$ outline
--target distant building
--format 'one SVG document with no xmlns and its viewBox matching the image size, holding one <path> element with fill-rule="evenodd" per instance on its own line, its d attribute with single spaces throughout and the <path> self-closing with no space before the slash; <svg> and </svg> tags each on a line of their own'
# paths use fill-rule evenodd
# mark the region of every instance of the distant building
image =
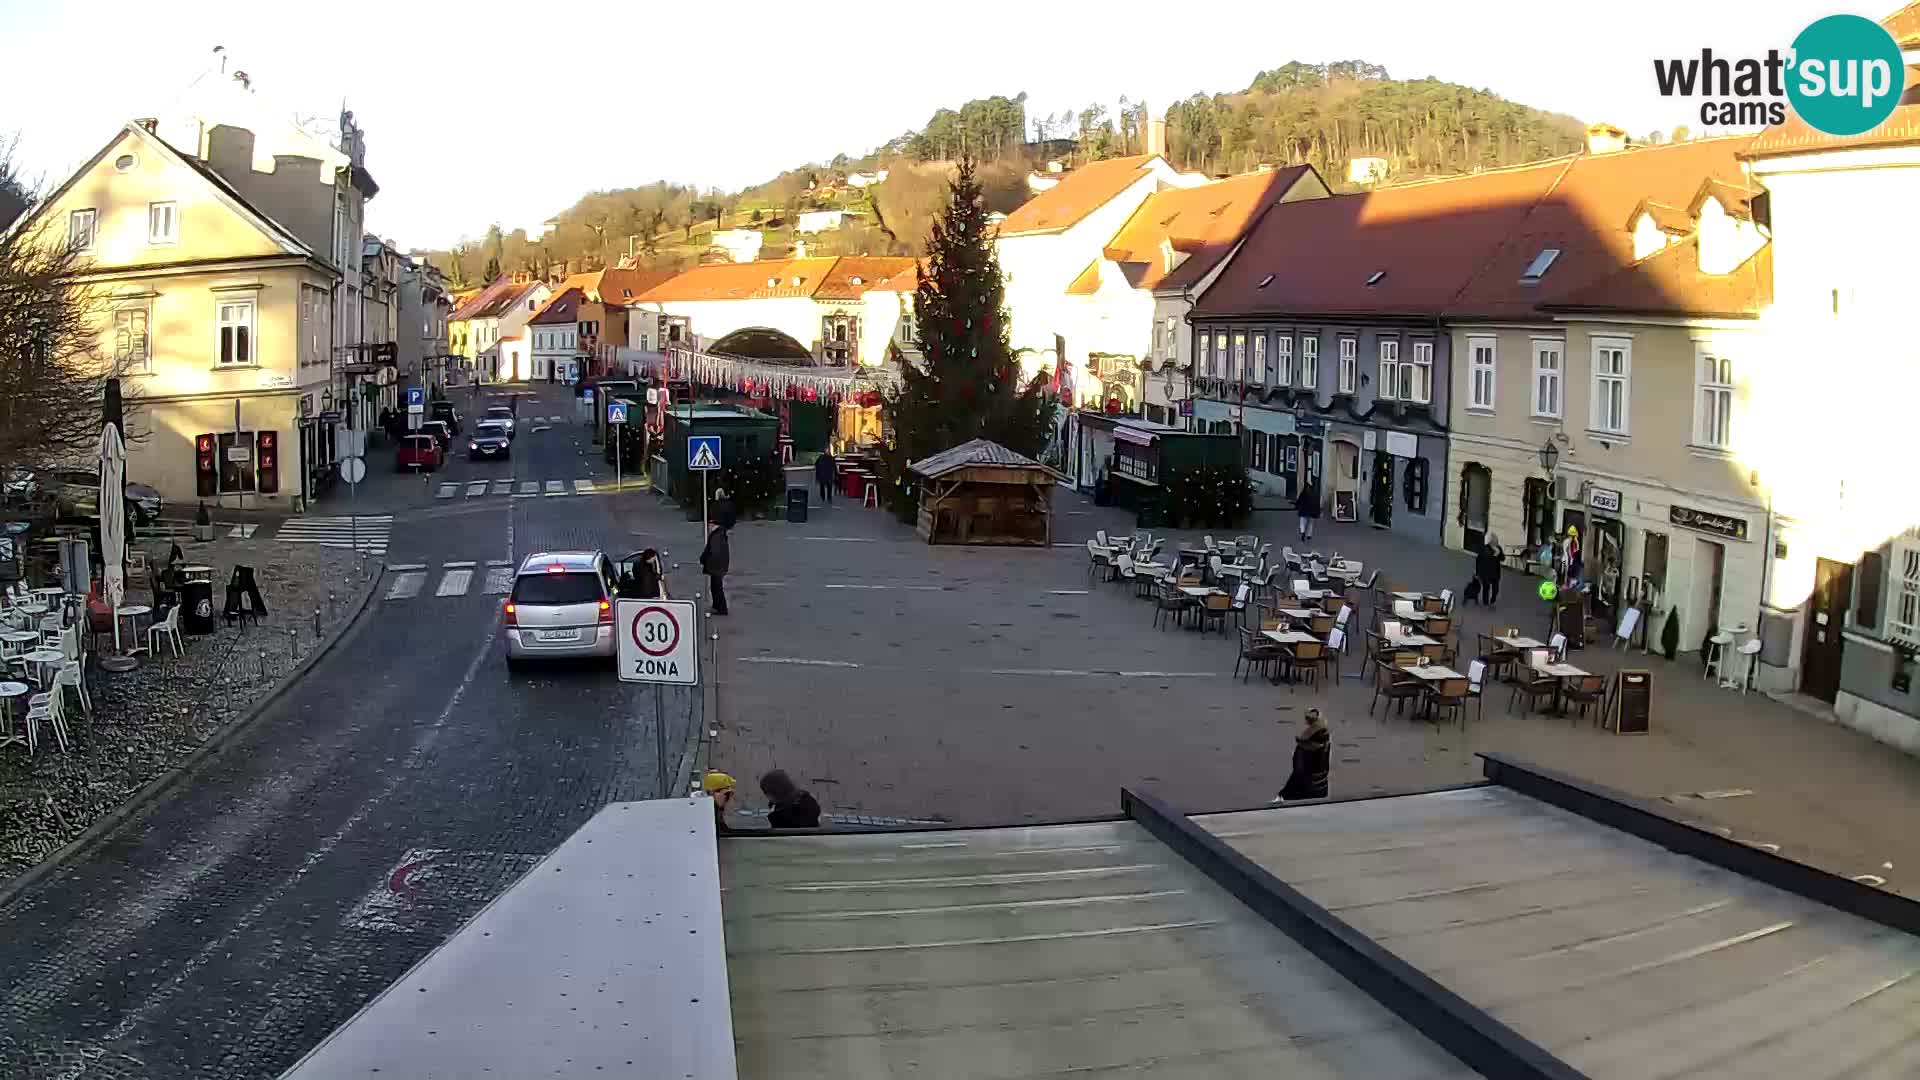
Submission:
<svg viewBox="0 0 1920 1080">
<path fill-rule="evenodd" d="M 1349 160 L 1347 178 L 1349 183 L 1367 185 L 1374 185 L 1385 181 L 1389 172 L 1389 166 L 1386 159 L 1378 157 L 1356 157 Z"/>
<path fill-rule="evenodd" d="M 889 174 L 887 170 L 878 170 L 870 173 L 853 173 L 848 175 L 846 182 L 850 187 L 863 188 L 881 183 L 887 179 Z"/>
<path fill-rule="evenodd" d="M 756 259 L 764 243 L 764 236 L 761 231 L 752 229 L 715 230 L 710 242 L 711 247 L 722 250 L 730 262 L 750 262 Z"/>
<path fill-rule="evenodd" d="M 803 234 L 816 233 L 841 228 L 849 214 L 843 210 L 813 210 L 800 213 L 795 226 L 795 232 Z"/>
</svg>

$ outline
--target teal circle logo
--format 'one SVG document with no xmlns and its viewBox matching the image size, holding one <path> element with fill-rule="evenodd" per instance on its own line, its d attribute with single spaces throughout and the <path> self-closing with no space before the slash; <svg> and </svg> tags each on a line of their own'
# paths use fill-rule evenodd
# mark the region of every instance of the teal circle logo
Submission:
<svg viewBox="0 0 1920 1080">
<path fill-rule="evenodd" d="M 1796 113 L 1814 128 L 1829 135 L 1850 136 L 1869 131 L 1890 117 L 1904 91 L 1905 69 L 1899 45 L 1886 30 L 1871 20 L 1857 15 L 1843 14 L 1824 17 L 1809 25 L 1793 42 L 1794 61 L 1786 92 Z"/>
</svg>

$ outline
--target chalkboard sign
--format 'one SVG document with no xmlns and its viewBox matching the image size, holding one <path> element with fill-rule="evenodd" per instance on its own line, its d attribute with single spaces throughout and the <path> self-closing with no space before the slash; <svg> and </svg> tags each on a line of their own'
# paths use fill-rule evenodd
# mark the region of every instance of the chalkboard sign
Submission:
<svg viewBox="0 0 1920 1080">
<path fill-rule="evenodd" d="M 1357 506 L 1354 492 L 1349 490 L 1335 491 L 1334 498 L 1334 520 L 1341 522 L 1357 522 Z"/>
<path fill-rule="evenodd" d="M 1610 728 L 1617 734 L 1647 734 L 1650 730 L 1651 690 L 1651 671 L 1623 668 L 1616 675 L 1612 694 L 1613 706 L 1610 712 Z"/>
</svg>

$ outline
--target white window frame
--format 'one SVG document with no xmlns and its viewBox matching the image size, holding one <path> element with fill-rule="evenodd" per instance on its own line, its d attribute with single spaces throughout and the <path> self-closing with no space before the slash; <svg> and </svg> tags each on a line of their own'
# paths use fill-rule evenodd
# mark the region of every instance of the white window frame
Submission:
<svg viewBox="0 0 1920 1080">
<path fill-rule="evenodd" d="M 1590 356 L 1591 393 L 1590 412 L 1590 430 L 1598 433 L 1625 437 L 1630 435 L 1632 339 L 1609 337 L 1596 337 L 1591 341 Z M 1617 370 L 1612 366 L 1616 358 L 1618 365 Z"/>
<path fill-rule="evenodd" d="M 249 296 L 217 296 L 213 346 L 215 366 L 222 368 L 259 367 L 259 342 L 257 336 L 257 298 Z M 231 351 L 226 346 L 228 329 L 235 330 Z M 245 356 L 241 359 L 240 330 L 244 330 Z"/>
<path fill-rule="evenodd" d="M 1402 365 L 1402 399 L 1424 404 L 1431 403 L 1432 397 L 1434 343 L 1429 340 L 1412 342 L 1412 363 Z"/>
<path fill-rule="evenodd" d="M 1734 360 L 1708 342 L 1695 342 L 1694 424 L 1693 445 L 1703 449 L 1726 452 L 1732 449 L 1737 374 Z M 1720 430 L 1717 437 L 1713 429 L 1716 420 Z"/>
<path fill-rule="evenodd" d="M 1560 339 L 1534 339 L 1532 346 L 1533 355 L 1531 401 L 1532 415 L 1537 418 L 1558 420 L 1563 416 L 1565 401 L 1565 342 Z M 1542 357 L 1548 354 L 1552 355 L 1554 364 L 1550 367 L 1543 366 Z M 1551 401 L 1544 400 L 1542 390 L 1551 387 Z"/>
<path fill-rule="evenodd" d="M 1891 542 L 1886 577 L 1885 601 L 1887 636 L 1907 643 L 1920 643 L 1920 527 L 1908 529 Z"/>
<path fill-rule="evenodd" d="M 1177 317 L 1170 315 L 1165 317 L 1165 349 L 1163 354 L 1168 360 L 1177 358 Z"/>
<path fill-rule="evenodd" d="M 1378 367 L 1375 397 L 1379 399 L 1392 400 L 1398 396 L 1399 389 L 1398 378 L 1400 366 L 1400 341 L 1396 338 L 1381 338 L 1378 342 Z"/>
<path fill-rule="evenodd" d="M 1244 382 L 1248 381 L 1247 333 L 1243 330 L 1233 333 L 1233 340 L 1229 375 L 1234 381 Z"/>
<path fill-rule="evenodd" d="M 90 252 L 94 249 L 97 239 L 97 211 L 93 208 L 83 208 L 69 211 L 69 245 L 75 252 Z M 84 234 L 85 243 L 80 243 L 79 239 Z"/>
<path fill-rule="evenodd" d="M 1476 410 L 1495 411 L 1496 405 L 1497 370 L 1497 338 L 1490 336 L 1471 336 L 1467 338 L 1468 350 L 1468 375 L 1469 391 L 1467 407 Z"/>
<path fill-rule="evenodd" d="M 1268 334 L 1261 332 L 1254 335 L 1252 345 L 1252 359 L 1254 375 L 1252 380 L 1263 384 L 1268 381 Z M 1284 337 L 1279 340 L 1285 341 Z"/>
<path fill-rule="evenodd" d="M 114 364 L 116 372 L 128 375 L 151 374 L 153 349 L 151 301 L 116 303 L 112 313 L 112 330 L 114 341 Z M 136 347 L 131 335 L 134 316 L 138 316 L 140 339 Z M 127 325 L 127 346 L 122 348 L 123 320 Z"/>
<path fill-rule="evenodd" d="M 1340 337 L 1339 342 L 1339 355 L 1337 377 L 1337 392 L 1349 395 L 1357 394 L 1358 373 L 1357 368 L 1357 337 Z"/>
<path fill-rule="evenodd" d="M 1293 337 L 1290 332 L 1275 335 L 1274 359 L 1275 363 L 1275 382 L 1279 385 L 1292 385 L 1294 381 L 1293 348 Z"/>
<path fill-rule="evenodd" d="M 1231 377 L 1230 365 L 1231 361 L 1229 338 L 1225 331 L 1214 334 L 1214 352 L 1215 372 L 1225 377 Z"/>
<path fill-rule="evenodd" d="M 1320 340 L 1317 333 L 1301 336 L 1300 348 L 1299 382 L 1301 386 L 1310 389 L 1317 389 L 1318 367 L 1318 355 Z"/>
<path fill-rule="evenodd" d="M 177 244 L 179 239 L 179 214 L 177 202 L 169 200 L 148 203 L 148 245 L 153 246 L 172 246 Z M 164 229 L 159 228 L 155 216 L 164 210 Z"/>
</svg>

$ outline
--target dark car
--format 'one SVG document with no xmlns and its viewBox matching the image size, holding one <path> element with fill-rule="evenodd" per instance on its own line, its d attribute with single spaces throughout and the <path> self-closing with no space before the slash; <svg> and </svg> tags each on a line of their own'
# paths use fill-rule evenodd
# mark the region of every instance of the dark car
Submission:
<svg viewBox="0 0 1920 1080">
<path fill-rule="evenodd" d="M 451 433 L 457 435 L 462 431 L 462 419 L 460 413 L 450 401 L 433 401 L 429 407 L 429 420 L 445 422 Z"/>
<path fill-rule="evenodd" d="M 509 458 L 511 450 L 511 436 L 505 426 L 491 419 L 478 422 L 475 432 L 469 439 L 469 460 L 479 460 L 485 458 Z"/>
<path fill-rule="evenodd" d="M 98 515 L 99 476 L 92 470 L 62 469 L 52 471 L 41 489 L 53 497 L 59 516 L 63 518 L 92 518 Z M 130 520 L 139 525 L 149 525 L 157 521 L 164 507 L 164 501 L 157 490 L 146 484 L 128 481 L 124 486 L 124 496 Z"/>
<path fill-rule="evenodd" d="M 449 448 L 453 440 L 454 433 L 451 427 L 447 422 L 439 420 L 429 420 L 420 426 L 418 433 L 430 436 L 444 454 Z"/>
</svg>

